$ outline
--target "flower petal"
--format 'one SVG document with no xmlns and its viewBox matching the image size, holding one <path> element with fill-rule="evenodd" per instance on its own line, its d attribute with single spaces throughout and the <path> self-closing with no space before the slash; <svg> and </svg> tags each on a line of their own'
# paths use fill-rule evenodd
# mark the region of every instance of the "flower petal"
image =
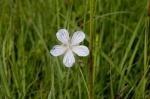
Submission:
<svg viewBox="0 0 150 99">
<path fill-rule="evenodd" d="M 65 29 L 60 29 L 56 34 L 58 40 L 65 44 L 67 44 L 69 40 L 69 34 L 67 30 Z"/>
<path fill-rule="evenodd" d="M 77 45 L 78 44 L 84 40 L 85 36 L 84 32 L 80 31 L 76 31 L 73 35 L 71 41 L 72 46 L 73 45 Z"/>
<path fill-rule="evenodd" d="M 58 56 L 64 54 L 66 50 L 66 47 L 65 47 L 61 45 L 56 45 L 51 49 L 50 53 L 54 56 Z"/>
<path fill-rule="evenodd" d="M 73 46 L 72 51 L 73 49 L 73 52 L 77 54 L 79 56 L 85 56 L 89 55 L 89 49 L 85 46 L 81 45 L 79 46 Z"/>
<path fill-rule="evenodd" d="M 67 67 L 73 67 L 71 66 L 75 63 L 75 59 L 72 51 L 70 50 L 68 50 L 65 55 L 63 59 L 63 64 Z"/>
</svg>

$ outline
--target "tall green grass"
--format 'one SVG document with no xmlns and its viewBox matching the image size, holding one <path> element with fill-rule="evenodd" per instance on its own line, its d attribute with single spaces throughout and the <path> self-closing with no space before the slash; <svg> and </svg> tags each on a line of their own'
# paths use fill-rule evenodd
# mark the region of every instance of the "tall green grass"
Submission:
<svg viewBox="0 0 150 99">
<path fill-rule="evenodd" d="M 147 0 L 70 0 L 0 0 L 0 73 L 0 99 L 88 99 L 141 99 L 150 99 L 150 17 L 147 16 L 147 8 L 148 4 Z M 92 50 L 90 56 L 85 58 L 80 57 L 76 57 L 76 62 L 74 66 L 69 69 L 64 66 L 62 62 L 62 57 L 52 57 L 49 52 L 53 45 L 57 44 L 56 34 L 57 30 L 62 28 L 65 28 L 69 30 L 71 36 L 75 30 L 81 30 L 86 33 L 86 37 L 84 44 Z M 92 73 L 89 73 L 90 69 Z"/>
</svg>

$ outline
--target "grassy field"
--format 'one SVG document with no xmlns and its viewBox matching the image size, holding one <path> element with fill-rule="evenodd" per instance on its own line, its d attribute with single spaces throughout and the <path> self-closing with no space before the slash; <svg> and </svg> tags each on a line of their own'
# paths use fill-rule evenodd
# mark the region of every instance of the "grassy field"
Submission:
<svg viewBox="0 0 150 99">
<path fill-rule="evenodd" d="M 148 17 L 147 12 L 148 0 L 0 0 L 0 73 L 0 99 L 89 99 L 87 98 L 94 99 L 150 99 L 150 17 Z M 85 32 L 86 38 L 83 43 L 84 45 L 89 46 L 92 50 L 90 56 L 85 58 L 80 57 L 76 57 L 76 64 L 71 68 L 67 68 L 63 65 L 62 58 L 64 57 L 53 57 L 49 52 L 54 45 L 58 44 L 58 40 L 56 38 L 56 32 L 63 28 L 69 29 L 71 36 L 74 31 L 81 30 Z M 92 68 L 91 71 L 88 69 Z"/>
</svg>

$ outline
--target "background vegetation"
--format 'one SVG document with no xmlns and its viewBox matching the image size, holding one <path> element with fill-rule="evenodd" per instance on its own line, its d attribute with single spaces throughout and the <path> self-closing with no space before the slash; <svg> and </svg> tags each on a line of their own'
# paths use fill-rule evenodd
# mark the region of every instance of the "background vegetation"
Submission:
<svg viewBox="0 0 150 99">
<path fill-rule="evenodd" d="M 93 41 L 90 41 L 89 33 L 90 17 L 90 0 L 0 0 L 0 72 L 0 99 L 73 99 L 87 99 L 89 91 L 88 86 L 88 65 L 89 63 L 88 58 L 76 57 L 76 64 L 70 69 L 66 68 L 62 63 L 62 57 L 54 58 L 56 57 L 51 56 L 49 52 L 53 45 L 54 45 L 58 42 L 55 35 L 58 29 L 63 28 L 67 28 L 70 32 L 70 34 L 77 30 L 83 30 L 86 34 L 86 39 L 83 43 L 89 47 L 89 43 L 93 42 L 93 53 L 94 79 L 94 99 L 150 99 L 150 38 L 150 19 L 147 15 L 147 0 L 94 0 L 92 11 Z"/>
</svg>

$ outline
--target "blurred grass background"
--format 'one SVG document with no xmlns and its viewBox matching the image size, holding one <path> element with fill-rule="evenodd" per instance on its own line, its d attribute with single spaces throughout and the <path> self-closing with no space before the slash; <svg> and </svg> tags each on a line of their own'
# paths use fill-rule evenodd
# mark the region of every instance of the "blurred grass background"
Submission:
<svg viewBox="0 0 150 99">
<path fill-rule="evenodd" d="M 87 99 L 89 90 L 88 89 L 88 58 L 82 58 L 76 57 L 76 64 L 70 69 L 66 68 L 62 63 L 62 57 L 56 58 L 50 55 L 49 51 L 53 45 L 57 44 L 56 33 L 59 28 L 67 28 L 70 32 L 70 34 L 77 30 L 83 30 L 86 34 L 86 39 L 83 43 L 89 47 L 90 40 L 89 34 L 90 0 L 0 0 L 0 73 L 0 99 Z M 94 36 L 93 45 L 94 82 L 94 99 L 150 99 L 150 24 L 150 19 L 147 15 L 147 8 L 148 4 L 147 0 L 94 0 L 93 20 L 93 38 Z"/>
</svg>

